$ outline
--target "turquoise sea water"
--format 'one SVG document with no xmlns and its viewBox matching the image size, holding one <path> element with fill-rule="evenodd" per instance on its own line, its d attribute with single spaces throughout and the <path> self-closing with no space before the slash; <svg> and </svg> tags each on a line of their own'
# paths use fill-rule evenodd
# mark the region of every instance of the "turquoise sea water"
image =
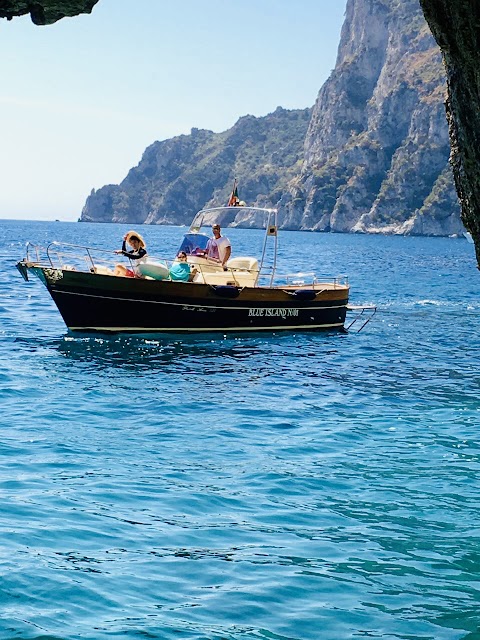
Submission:
<svg viewBox="0 0 480 640">
<path fill-rule="evenodd" d="M 480 639 L 480 398 L 480 280 L 471 245 L 464 240 L 321 234 L 286 232 L 281 235 L 280 269 L 335 274 L 348 273 L 352 288 L 351 302 L 378 304 L 378 316 L 359 334 L 315 333 L 131 337 L 69 334 L 41 283 L 24 283 L 13 264 L 23 255 L 25 240 L 43 243 L 56 239 L 116 248 L 127 226 L 0 221 L 4 242 L 1 250 L 0 345 L 0 639 L 44 640 L 133 638 L 203 640 Z M 142 227 L 150 251 L 172 257 L 184 230 L 172 227 Z M 258 232 L 229 231 L 236 254 L 252 253 Z"/>
</svg>

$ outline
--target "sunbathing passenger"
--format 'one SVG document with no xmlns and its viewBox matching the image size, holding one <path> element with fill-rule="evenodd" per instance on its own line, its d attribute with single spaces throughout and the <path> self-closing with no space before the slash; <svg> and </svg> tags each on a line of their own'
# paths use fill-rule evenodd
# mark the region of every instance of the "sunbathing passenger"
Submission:
<svg viewBox="0 0 480 640">
<path fill-rule="evenodd" d="M 178 262 L 174 262 L 171 267 L 169 275 L 172 281 L 180 281 L 187 282 L 192 281 L 197 272 L 196 268 L 191 269 L 187 261 L 187 256 L 185 252 L 181 251 L 177 256 Z"/>
</svg>

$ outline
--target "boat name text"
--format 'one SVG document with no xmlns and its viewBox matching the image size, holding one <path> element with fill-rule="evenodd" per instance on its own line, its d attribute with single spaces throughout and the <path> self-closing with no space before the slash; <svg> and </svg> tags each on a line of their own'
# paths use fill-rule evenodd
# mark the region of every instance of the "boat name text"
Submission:
<svg viewBox="0 0 480 640">
<path fill-rule="evenodd" d="M 248 316 L 259 316 L 263 317 L 274 316 L 280 316 L 283 318 L 290 316 L 299 316 L 299 309 L 283 308 L 250 308 L 249 311 Z"/>
</svg>

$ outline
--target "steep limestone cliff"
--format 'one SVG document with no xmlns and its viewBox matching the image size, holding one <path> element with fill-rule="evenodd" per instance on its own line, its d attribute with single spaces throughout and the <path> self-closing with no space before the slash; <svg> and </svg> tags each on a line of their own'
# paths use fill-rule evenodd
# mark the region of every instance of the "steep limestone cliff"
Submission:
<svg viewBox="0 0 480 640">
<path fill-rule="evenodd" d="M 90 194 L 82 212 L 81 221 L 149 223 L 188 223 L 196 211 L 203 207 L 226 204 L 234 177 L 241 183 L 241 197 L 251 203 L 271 206 L 277 202 L 293 176 L 299 170 L 304 140 L 310 117 L 310 109 L 288 111 L 279 107 L 275 112 L 261 118 L 244 116 L 229 130 L 222 133 L 193 129 L 190 135 L 184 135 L 161 142 L 156 142 L 146 149 L 138 166 L 132 169 L 120 185 L 108 185 Z"/>
<path fill-rule="evenodd" d="M 451 157 L 456 188 L 460 198 L 462 220 L 474 238 L 478 265 L 480 269 L 480 181 L 478 133 L 480 129 L 480 56 L 478 44 L 480 40 L 480 5 L 470 0 L 419 0 L 425 16 L 438 44 L 441 48 L 447 75 L 448 99 L 446 104 L 452 153 Z M 456 212 L 457 200 L 452 191 L 450 169 L 445 167 L 434 183 L 431 191 L 413 217 L 405 221 L 404 229 L 414 233 L 438 234 L 439 228 L 454 234 L 458 228 Z M 0 16 L 9 19 L 29 12 L 35 24 L 49 24 L 67 16 L 90 12 L 98 0 L 0 0 Z M 366 4 L 365 14 L 371 19 L 373 28 L 364 40 L 364 48 L 374 52 L 373 61 L 384 62 L 382 54 L 385 50 L 386 32 L 379 28 L 378 19 L 387 16 L 389 7 L 385 0 Z M 292 189 L 283 198 L 283 205 L 291 210 L 305 199 L 300 185 L 306 185 L 305 174 L 292 184 Z M 352 44 L 350 55 L 355 57 L 354 44 L 358 40 L 353 19 L 355 0 L 350 0 L 347 9 L 347 20 L 344 27 L 344 34 L 351 34 L 346 40 Z M 308 136 L 306 147 L 306 164 L 322 152 L 319 143 L 322 136 Z M 321 129 L 327 133 L 330 124 L 330 135 L 325 139 L 334 142 L 334 134 L 338 134 L 337 144 L 331 150 L 335 150 L 345 133 L 332 127 L 333 121 L 323 117 Z M 357 192 L 350 195 L 350 207 L 367 199 L 368 185 L 358 183 Z M 364 70 L 363 81 L 378 77 L 378 67 L 374 65 Z M 310 131 L 315 131 L 315 121 L 319 126 L 321 109 L 317 109 L 313 115 Z M 380 179 L 379 164 L 374 161 L 374 169 L 368 174 Z M 392 9 L 398 9 L 399 0 L 392 0 Z M 367 174 L 362 166 L 356 174 Z M 362 223 L 358 222 L 358 229 L 368 219 L 368 213 Z M 359 34 L 366 37 L 367 30 L 360 30 Z M 359 63 L 363 56 L 356 56 Z M 345 52 L 349 45 L 344 42 Z M 330 198 L 335 200 L 332 192 Z"/>
<path fill-rule="evenodd" d="M 320 91 L 305 141 L 304 163 L 300 174 L 283 196 L 280 205 L 284 227 L 326 231 L 446 235 L 461 234 L 463 230 L 449 166 L 449 140 L 443 105 L 444 77 L 439 50 L 428 29 L 417 0 L 349 0 L 335 70 Z"/>
<path fill-rule="evenodd" d="M 464 230 L 449 163 L 449 139 L 443 104 L 445 81 L 439 48 L 430 33 L 417 0 L 348 0 L 335 71 L 321 89 L 304 136 L 303 155 L 297 136 L 289 142 L 289 136 L 300 134 L 301 128 L 279 123 L 289 113 L 281 109 L 264 119 L 247 117 L 225 133 L 197 132 L 152 145 L 140 163 L 119 186 L 111 185 L 92 193 L 82 213 L 82 220 L 148 222 L 152 223 L 187 222 L 193 208 L 224 203 L 233 176 L 240 178 L 242 198 L 251 204 L 278 205 L 283 228 L 325 231 L 447 235 L 462 234 Z"/>
</svg>

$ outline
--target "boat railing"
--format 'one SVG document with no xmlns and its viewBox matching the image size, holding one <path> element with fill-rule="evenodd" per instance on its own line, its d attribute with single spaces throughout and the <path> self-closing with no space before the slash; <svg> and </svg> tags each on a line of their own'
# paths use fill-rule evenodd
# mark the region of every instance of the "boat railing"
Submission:
<svg viewBox="0 0 480 640">
<path fill-rule="evenodd" d="M 86 269 L 90 271 L 94 271 L 100 266 L 110 267 L 115 260 L 117 261 L 123 256 L 116 256 L 114 251 L 81 245 L 54 241 L 47 246 L 46 251 L 46 256 L 49 263 L 52 268 L 58 268 L 83 271 Z"/>
<path fill-rule="evenodd" d="M 28 262 L 37 263 L 42 263 L 42 253 L 41 255 L 42 250 L 45 251 L 45 249 L 41 247 L 30 242 L 26 242 L 26 256 L 25 260 Z"/>
<path fill-rule="evenodd" d="M 208 261 L 191 264 L 196 270 L 196 274 L 192 281 L 196 283 L 211 283 L 226 284 L 239 287 L 308 287 L 317 288 L 322 284 L 328 284 L 329 288 L 348 285 L 348 277 L 344 275 L 333 277 L 321 278 L 313 272 L 301 272 L 282 275 L 278 272 L 275 264 L 261 264 L 255 268 L 231 266 L 223 267 L 217 262 Z M 138 263 L 121 254 L 108 250 L 93 247 L 55 241 L 44 247 L 28 243 L 26 250 L 26 261 L 45 267 L 78 271 L 88 271 L 100 274 L 114 275 L 115 265 L 119 263 L 125 263 L 133 272 Z M 148 255 L 147 262 L 159 262 L 169 269 L 175 260 Z"/>
<path fill-rule="evenodd" d="M 83 245 L 79 245 L 55 241 L 44 247 L 27 242 L 26 251 L 26 261 L 37 264 L 41 266 L 71 270 L 100 272 L 102 267 L 109 270 L 113 273 L 116 264 L 124 262 L 132 268 L 135 266 L 135 262 L 128 257 L 111 250 L 107 250 Z M 149 255 L 149 259 L 157 260 L 166 263 L 172 263 L 166 259 L 154 258 Z"/>
<path fill-rule="evenodd" d="M 277 281 L 282 281 L 284 286 L 296 286 L 301 287 L 310 286 L 315 287 L 321 284 L 328 284 L 334 288 L 348 285 L 348 276 L 343 274 L 333 277 L 322 277 L 313 272 L 300 272 L 292 274 L 287 274 L 283 276 L 277 275 Z"/>
<path fill-rule="evenodd" d="M 96 248 L 54 241 L 45 247 L 28 242 L 26 246 L 26 254 L 25 261 L 42 267 L 59 268 L 69 268 L 75 270 L 84 270 L 86 265 L 88 269 L 95 266 L 100 261 L 106 261 L 108 255 L 111 262 L 113 252 Z"/>
<path fill-rule="evenodd" d="M 77 271 L 88 271 L 103 275 L 114 275 L 115 264 L 126 264 L 133 272 L 139 263 L 122 254 L 118 254 L 114 251 L 70 243 L 64 243 L 55 241 L 44 247 L 28 243 L 26 251 L 26 261 L 44 267 Z M 193 282 L 208 282 L 215 279 L 215 274 L 220 278 L 236 286 L 255 285 L 258 277 L 258 269 L 232 268 L 223 268 L 215 260 L 204 264 L 196 264 L 190 265 L 196 269 L 197 275 Z M 159 263 L 169 269 L 176 260 L 149 255 L 143 261 Z"/>
</svg>

